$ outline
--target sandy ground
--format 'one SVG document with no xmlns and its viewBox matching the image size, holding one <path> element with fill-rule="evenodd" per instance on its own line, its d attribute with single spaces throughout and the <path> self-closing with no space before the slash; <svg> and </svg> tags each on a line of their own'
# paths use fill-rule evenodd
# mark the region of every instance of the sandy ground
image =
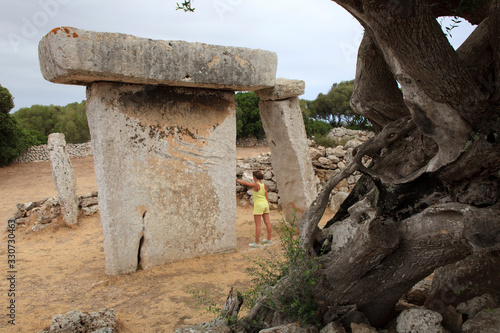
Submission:
<svg viewBox="0 0 500 333">
<path fill-rule="evenodd" d="M 251 265 L 246 257 L 265 256 L 266 250 L 249 248 L 247 244 L 253 241 L 254 226 L 251 207 L 239 207 L 237 209 L 237 249 L 234 253 L 206 256 L 139 271 L 133 274 L 118 276 L 107 276 L 104 272 L 103 238 L 99 214 L 89 217 L 83 217 L 76 228 L 48 228 L 38 232 L 25 232 L 30 229 L 18 228 L 15 233 L 15 297 L 9 297 L 7 234 L 6 230 L 1 228 L 0 267 L 2 272 L 0 314 L 0 332 L 35 332 L 50 325 L 53 316 L 72 310 L 94 312 L 106 308 L 113 308 L 117 317 L 119 332 L 173 332 L 176 328 L 213 319 L 213 314 L 203 314 L 197 298 L 192 295 L 191 290 L 207 291 L 219 300 L 221 306 L 231 287 L 241 290 L 248 286 L 251 280 L 245 269 Z M 5 223 L 15 210 L 16 204 L 39 200 L 57 194 L 53 181 L 49 162 L 14 164 L 0 169 L 0 220 Z M 92 157 L 71 160 L 76 174 L 79 195 L 97 190 Z M 269 152 L 267 147 L 238 148 L 237 157 L 255 156 L 262 152 Z M 11 299 L 15 300 L 15 326 L 8 323 L 7 308 Z M 271 211 L 271 222 L 275 227 L 282 218 L 278 211 Z M 279 250 L 279 243 L 276 239 L 270 250 Z"/>
</svg>

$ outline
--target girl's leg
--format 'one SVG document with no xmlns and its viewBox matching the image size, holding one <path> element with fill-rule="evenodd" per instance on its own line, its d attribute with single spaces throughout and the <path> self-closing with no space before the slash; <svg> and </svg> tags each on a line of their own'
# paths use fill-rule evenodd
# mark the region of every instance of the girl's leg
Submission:
<svg viewBox="0 0 500 333">
<path fill-rule="evenodd" d="M 255 243 L 258 244 L 259 244 L 260 240 L 261 226 L 261 215 L 254 215 L 255 229 Z"/>
<path fill-rule="evenodd" d="M 265 213 L 261 216 L 263 216 L 264 223 L 266 227 L 267 233 L 267 240 L 271 241 L 272 235 L 272 229 L 270 221 L 270 217 L 269 213 Z"/>
</svg>

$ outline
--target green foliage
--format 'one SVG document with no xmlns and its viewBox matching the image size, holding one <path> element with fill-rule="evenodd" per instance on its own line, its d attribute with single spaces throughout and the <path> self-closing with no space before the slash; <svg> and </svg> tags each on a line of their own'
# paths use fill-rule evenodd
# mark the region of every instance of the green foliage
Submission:
<svg viewBox="0 0 500 333">
<path fill-rule="evenodd" d="M 260 139 L 265 137 L 265 134 L 260 117 L 259 106 L 259 97 L 253 92 L 239 92 L 235 94 L 236 106 L 237 137 L 238 138 L 242 138 L 250 136 L 254 136 Z"/>
<path fill-rule="evenodd" d="M 216 318 L 221 317 L 226 321 L 227 326 L 230 326 L 239 323 L 239 318 L 230 314 L 220 306 L 224 297 L 220 288 L 212 288 L 211 290 L 194 288 L 187 291 L 192 295 L 196 301 L 196 307 L 198 311 L 202 314 L 213 314 Z M 236 296 L 240 301 L 242 297 L 238 291 Z"/>
<path fill-rule="evenodd" d="M 319 272 L 321 265 L 318 258 L 309 256 L 295 235 L 295 227 L 283 220 L 279 223 L 281 250 L 278 254 L 269 252 L 269 259 L 250 259 L 253 264 L 248 270 L 249 275 L 253 277 L 254 287 L 245 293 L 245 299 L 250 307 L 254 305 L 259 295 L 263 294 L 267 296 L 270 307 L 284 314 L 287 318 L 291 318 L 305 325 L 310 324 L 318 324 L 316 317 L 318 306 L 314 299 L 314 291 L 320 277 Z M 281 283 L 286 284 L 286 291 L 275 287 Z"/>
<path fill-rule="evenodd" d="M 14 104 L 12 95 L 10 93 L 7 88 L 5 88 L 0 85 L 0 113 L 3 114 L 9 114 L 10 110 L 14 109 Z"/>
<path fill-rule="evenodd" d="M 243 304 L 245 308 L 251 309 L 263 294 L 267 297 L 267 306 L 304 325 L 310 324 L 319 325 L 316 316 L 318 305 L 314 300 L 315 288 L 320 278 L 319 272 L 321 267 L 319 258 L 309 256 L 295 235 L 295 227 L 282 219 L 277 230 L 280 236 L 280 250 L 271 252 L 267 247 L 260 257 L 246 257 L 252 265 L 246 270 L 252 278 L 252 285 L 243 294 Z M 204 307 L 204 313 L 213 313 L 216 317 L 224 316 L 223 309 L 219 306 L 222 295 L 220 291 L 195 289 L 188 291 L 196 300 L 200 308 Z M 238 324 L 240 319 L 231 317 L 227 319 L 229 325 Z M 260 326 L 258 322 L 246 323 L 254 327 Z"/>
<path fill-rule="evenodd" d="M 314 137 L 314 141 L 316 144 L 317 145 L 329 148 L 330 147 L 331 148 L 335 147 L 339 145 L 339 142 L 336 140 L 332 138 L 330 138 L 325 135 L 319 135 Z"/>
<path fill-rule="evenodd" d="M 215 290 L 200 289 L 194 288 L 187 291 L 196 299 L 197 309 L 203 314 L 211 313 L 217 317 L 222 315 L 222 309 L 219 304 L 222 298 L 222 294 L 220 289 Z"/>
<path fill-rule="evenodd" d="M 329 123 L 333 127 L 344 126 L 348 128 L 366 130 L 371 129 L 371 125 L 368 120 L 354 112 L 351 107 L 350 102 L 352 96 L 354 85 L 354 80 L 349 81 L 343 81 L 339 83 L 334 83 L 327 94 L 320 93 L 314 101 L 305 101 L 301 106 L 305 118 L 306 131 L 310 123 L 307 119 L 314 119 Z M 327 133 L 318 132 L 314 135 L 323 135 Z M 308 131 L 308 136 L 312 135 Z"/>
<path fill-rule="evenodd" d="M 177 7 L 176 10 L 184 10 L 184 12 L 194 12 L 195 10 L 196 9 L 192 7 L 192 4 L 193 0 L 185 0 L 182 4 L 176 3 Z"/>
<path fill-rule="evenodd" d="M 14 107 L 13 98 L 8 90 L 0 85 L 0 165 L 4 166 L 8 164 L 33 144 L 36 142 L 30 132 L 24 130 L 19 126 L 14 118 L 9 114 L 10 110 Z"/>
<path fill-rule="evenodd" d="M 312 112 L 307 106 L 308 101 L 299 98 L 299 105 L 301 109 L 305 128 L 307 137 L 325 136 L 329 133 L 332 127 L 329 123 L 321 120 L 314 119 L 312 116 Z"/>
<path fill-rule="evenodd" d="M 324 136 L 328 134 L 332 128 L 330 124 L 323 121 L 307 118 L 308 119 L 304 119 L 304 124 L 307 136 L 309 137 Z"/>
<path fill-rule="evenodd" d="M 28 108 L 22 108 L 13 114 L 14 117 L 20 126 L 34 137 L 39 144 L 46 144 L 50 133 L 64 133 L 67 143 L 81 143 L 90 141 L 90 135 L 86 115 L 86 101 L 80 103 L 73 103 L 69 104 L 64 107 L 51 105 L 50 106 L 34 105 Z"/>
</svg>

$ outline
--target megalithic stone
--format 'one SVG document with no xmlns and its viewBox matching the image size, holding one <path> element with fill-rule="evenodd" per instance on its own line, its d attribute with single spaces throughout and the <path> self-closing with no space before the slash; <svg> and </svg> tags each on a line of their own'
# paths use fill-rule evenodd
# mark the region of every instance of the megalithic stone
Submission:
<svg viewBox="0 0 500 333">
<path fill-rule="evenodd" d="M 96 32 L 68 27 L 59 27 L 49 32 L 39 43 L 39 58 L 42 75 L 46 80 L 57 83 L 83 85 L 99 81 L 128 83 L 150 85 L 164 85 L 244 91 L 268 88 L 274 86 L 277 66 L 277 55 L 269 51 L 239 47 L 211 45 L 202 43 L 191 43 L 183 41 L 173 41 L 155 40 L 117 33 Z"/>
<path fill-rule="evenodd" d="M 66 146 L 65 135 L 61 133 L 53 133 L 48 136 L 48 143 L 49 155 L 52 171 L 53 180 L 58 192 L 59 202 L 64 215 L 65 223 L 68 225 L 73 225 L 78 223 L 79 205 L 79 200 L 77 194 L 77 188 L 76 179 L 69 156 L 66 150 Z"/>
<path fill-rule="evenodd" d="M 40 64 L 45 78 L 51 82 L 87 85 L 87 113 L 93 148 L 104 242 L 106 273 L 113 275 L 129 273 L 136 270 L 205 254 L 234 251 L 236 247 L 236 203 L 235 199 L 236 147 L 235 90 L 253 90 L 274 86 L 277 61 L 276 55 L 268 51 L 174 41 L 158 41 L 121 34 L 93 32 L 66 27 L 54 29 L 42 39 L 39 45 Z"/>
<path fill-rule="evenodd" d="M 316 181 L 310 157 L 305 128 L 299 103 L 298 96 L 304 93 L 305 85 L 304 81 L 283 79 L 276 79 L 276 87 L 255 91 L 261 100 L 259 106 L 262 122 L 268 141 L 272 157 L 272 166 L 275 173 L 279 193 L 286 221 L 296 224 L 302 215 L 316 197 Z"/>
</svg>

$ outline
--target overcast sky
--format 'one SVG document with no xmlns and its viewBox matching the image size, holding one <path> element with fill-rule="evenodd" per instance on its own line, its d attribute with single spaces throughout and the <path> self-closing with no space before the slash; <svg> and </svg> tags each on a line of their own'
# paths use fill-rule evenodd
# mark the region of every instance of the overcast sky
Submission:
<svg viewBox="0 0 500 333">
<path fill-rule="evenodd" d="M 14 97 L 15 107 L 13 111 L 36 104 L 49 105 L 64 105 L 74 102 L 80 102 L 85 99 L 85 87 L 54 84 L 42 79 L 38 60 L 38 41 L 54 27 L 67 26 L 101 32 L 116 32 L 154 39 L 187 41 L 230 46 L 238 46 L 274 51 L 278 56 L 277 77 L 305 80 L 306 92 L 301 98 L 312 100 L 320 93 L 327 93 L 332 84 L 354 78 L 356 54 L 364 30 L 349 13 L 332 1 L 324 0 L 194 0 L 195 13 L 176 11 L 176 0 L 119 0 L 0 0 L 0 85 L 7 88 Z M 464 23 L 452 31 L 451 43 L 457 48 L 474 28 Z"/>
</svg>

